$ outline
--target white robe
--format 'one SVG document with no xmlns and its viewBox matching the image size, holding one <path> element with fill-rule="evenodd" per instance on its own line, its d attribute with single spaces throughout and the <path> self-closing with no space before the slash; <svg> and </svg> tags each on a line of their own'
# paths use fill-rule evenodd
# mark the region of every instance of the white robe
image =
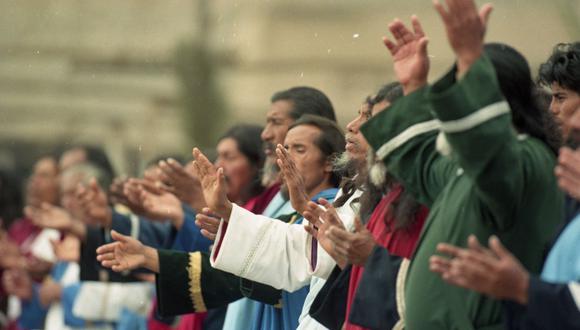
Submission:
<svg viewBox="0 0 580 330">
<path fill-rule="evenodd" d="M 221 246 L 218 253 L 213 250 L 210 259 L 213 267 L 247 279 L 266 284 L 276 288 L 292 292 L 310 284 L 310 290 L 305 300 L 298 329 L 326 329 L 308 315 L 312 303 L 335 266 L 334 260 L 317 243 L 317 264 L 313 269 L 311 265 L 312 258 L 311 253 L 312 238 L 305 230 L 302 224 L 289 224 L 260 215 L 256 215 L 234 204 L 225 233 L 221 224 L 216 237 L 216 245 L 221 240 Z M 356 212 L 352 207 L 352 200 L 361 195 L 362 191 L 357 191 L 343 206 L 337 209 L 340 218 L 348 229 L 352 229 Z M 341 196 L 340 190 L 335 199 Z"/>
</svg>

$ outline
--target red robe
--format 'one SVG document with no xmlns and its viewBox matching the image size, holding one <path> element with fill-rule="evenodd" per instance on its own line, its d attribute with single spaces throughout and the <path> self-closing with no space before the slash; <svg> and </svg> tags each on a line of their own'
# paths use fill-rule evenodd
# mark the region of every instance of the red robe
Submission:
<svg viewBox="0 0 580 330">
<path fill-rule="evenodd" d="M 391 214 L 387 214 L 391 204 L 399 198 L 404 191 L 404 189 L 401 185 L 397 184 L 384 196 L 374 210 L 366 227 L 371 233 L 376 243 L 385 248 L 393 255 L 405 258 L 410 259 L 414 251 L 425 220 L 428 214 L 428 209 L 422 206 L 416 214 L 416 221 L 409 228 L 401 229 L 394 229 L 395 225 L 395 219 Z M 348 320 L 356 290 L 364 271 L 364 267 L 353 265 L 351 272 L 348 291 L 345 330 L 364 330 L 366 329 L 349 323 Z"/>
</svg>

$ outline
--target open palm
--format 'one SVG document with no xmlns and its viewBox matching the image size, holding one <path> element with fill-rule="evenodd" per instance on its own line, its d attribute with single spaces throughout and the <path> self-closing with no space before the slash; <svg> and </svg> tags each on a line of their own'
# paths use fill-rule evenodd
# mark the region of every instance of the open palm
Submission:
<svg viewBox="0 0 580 330">
<path fill-rule="evenodd" d="M 119 272 L 136 269 L 142 267 L 145 263 L 145 248 L 143 244 L 137 240 L 128 236 L 122 235 L 113 230 L 111 233 L 112 238 L 116 240 L 116 242 L 104 245 L 97 249 L 97 259 L 105 267 L 110 268 L 114 271 Z"/>
<path fill-rule="evenodd" d="M 426 84 L 429 67 L 429 60 L 427 54 L 427 45 L 428 41 L 416 16 L 412 16 L 413 31 L 410 31 L 401 21 L 397 19 L 389 25 L 389 29 L 395 39 L 395 43 L 386 37 L 383 38 L 384 43 L 391 53 L 393 62 L 393 69 L 399 81 L 407 94 L 417 89 Z"/>
<path fill-rule="evenodd" d="M 229 213 L 228 210 L 231 209 L 231 203 L 227 197 L 227 189 L 225 179 L 222 168 L 216 169 L 212 163 L 195 147 L 193 154 L 195 161 L 193 162 L 195 173 L 200 181 L 203 192 L 203 195 L 208 207 L 215 213 L 224 218 L 229 217 Z"/>
</svg>

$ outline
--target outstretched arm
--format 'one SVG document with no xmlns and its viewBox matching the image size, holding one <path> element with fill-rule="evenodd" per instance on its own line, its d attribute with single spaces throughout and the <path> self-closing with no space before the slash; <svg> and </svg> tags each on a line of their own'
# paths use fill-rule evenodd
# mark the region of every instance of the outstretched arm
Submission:
<svg viewBox="0 0 580 330">
<path fill-rule="evenodd" d="M 120 234 L 113 230 L 110 235 L 116 242 L 110 243 L 102 246 L 97 249 L 97 259 L 103 266 L 111 269 L 116 272 L 121 272 L 129 270 L 133 270 L 139 268 L 145 268 L 157 273 L 159 272 L 159 260 L 157 250 L 144 245 L 134 238 Z"/>
</svg>

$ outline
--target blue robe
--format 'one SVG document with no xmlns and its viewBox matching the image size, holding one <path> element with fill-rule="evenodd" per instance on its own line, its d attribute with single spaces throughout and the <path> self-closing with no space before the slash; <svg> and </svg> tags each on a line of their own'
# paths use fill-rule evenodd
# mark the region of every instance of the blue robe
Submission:
<svg viewBox="0 0 580 330">
<path fill-rule="evenodd" d="M 282 291 L 282 304 L 281 308 L 263 303 L 254 302 L 254 307 L 253 322 L 252 326 L 245 329 L 262 330 L 295 330 L 298 326 L 298 321 L 301 314 L 305 299 L 309 291 L 309 286 L 306 286 L 293 292 Z M 323 191 L 316 195 L 312 200 L 316 201 L 320 198 L 325 198 L 331 203 L 339 190 L 335 188 L 331 188 Z M 300 218 L 295 224 L 301 224 L 304 218 Z"/>
</svg>

